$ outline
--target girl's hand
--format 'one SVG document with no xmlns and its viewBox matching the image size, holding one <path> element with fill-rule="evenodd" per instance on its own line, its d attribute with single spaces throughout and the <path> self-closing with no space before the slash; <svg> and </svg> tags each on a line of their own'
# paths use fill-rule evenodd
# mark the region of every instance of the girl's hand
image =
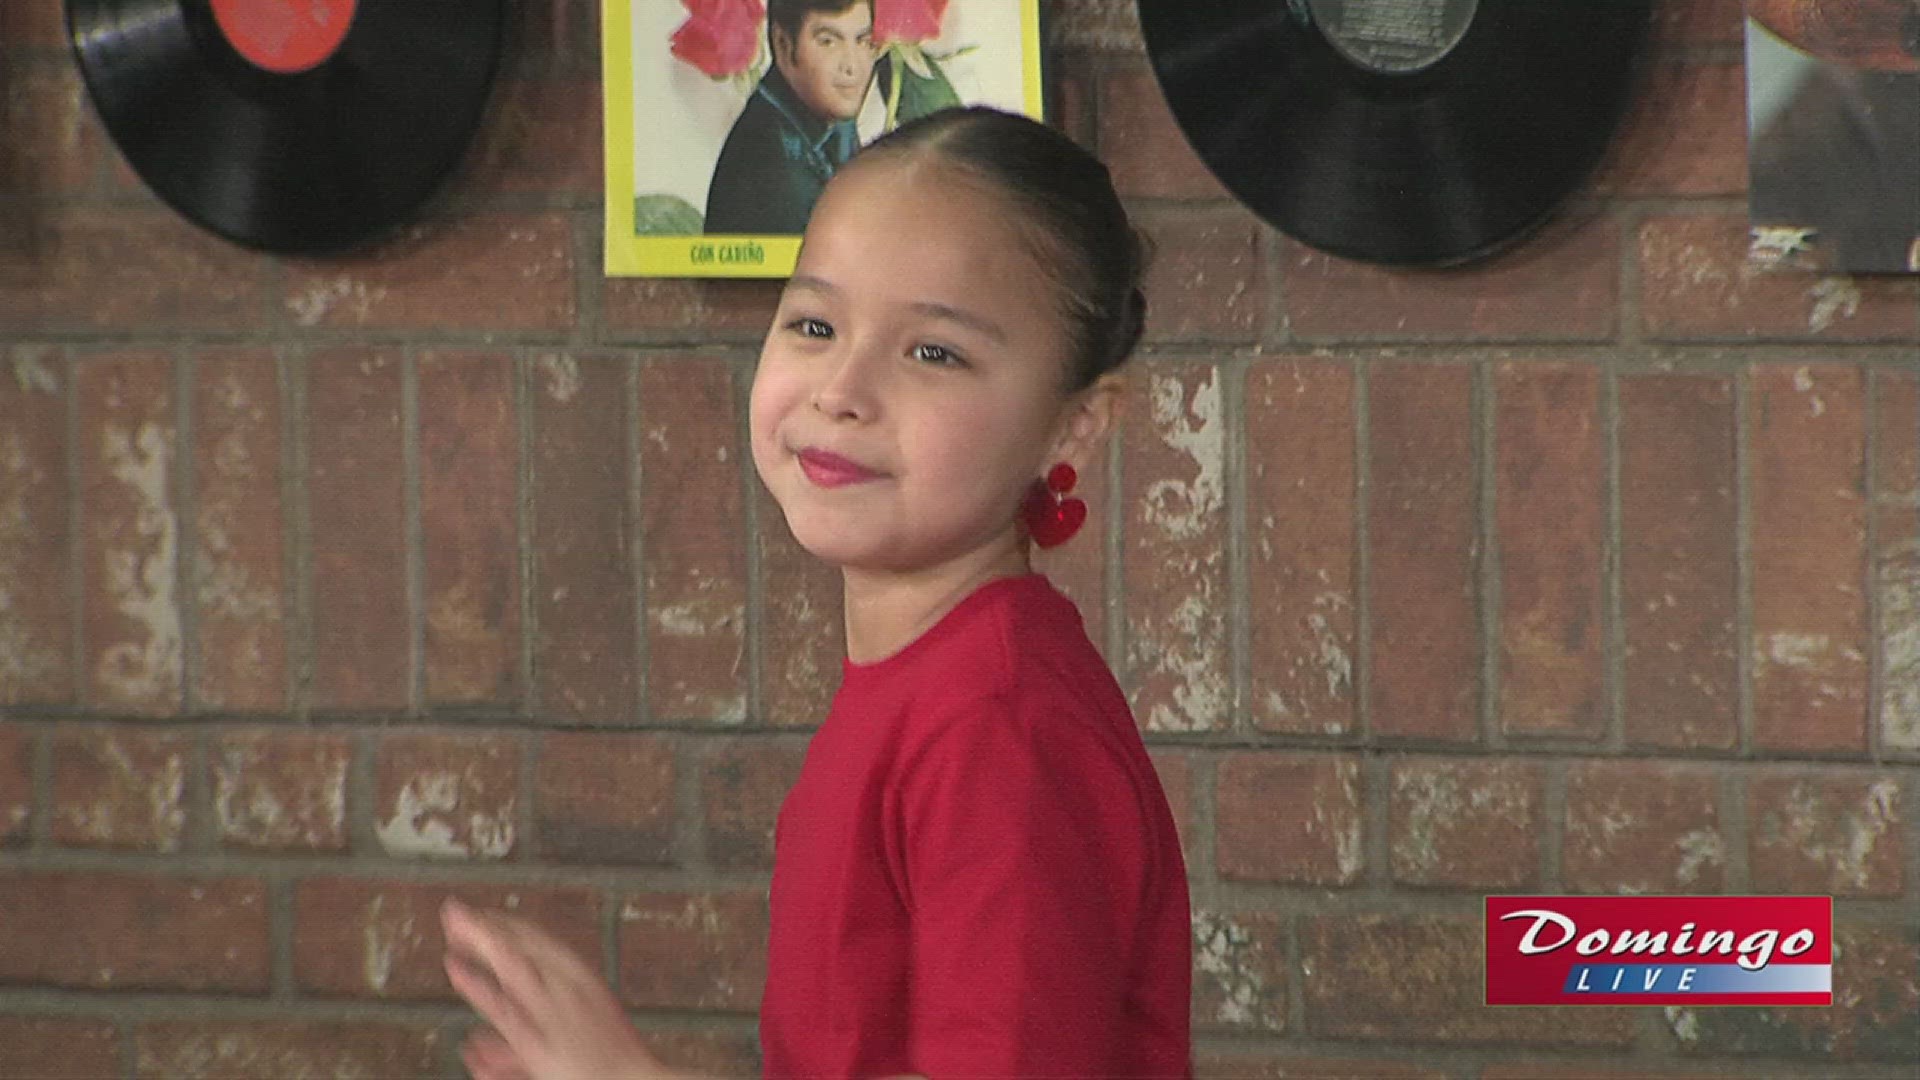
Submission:
<svg viewBox="0 0 1920 1080">
<path fill-rule="evenodd" d="M 564 944 L 531 922 L 498 913 L 482 913 L 449 898 L 442 907 L 441 916 L 448 949 L 445 966 L 453 987 L 493 1029 L 475 1033 L 461 1049 L 461 1058 L 475 1080 L 673 1080 L 673 1074 L 646 1050 L 606 984 Z"/>
</svg>

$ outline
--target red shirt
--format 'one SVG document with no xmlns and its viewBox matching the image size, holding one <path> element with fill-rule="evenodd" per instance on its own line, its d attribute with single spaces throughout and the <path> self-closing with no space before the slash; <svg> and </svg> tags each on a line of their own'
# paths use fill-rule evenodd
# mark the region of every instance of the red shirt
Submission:
<svg viewBox="0 0 1920 1080">
<path fill-rule="evenodd" d="M 984 584 L 905 649 L 875 664 L 843 663 L 843 683 L 781 810 L 776 829 L 768 972 L 759 1023 L 765 1076 L 849 1078 L 914 1072 L 939 1080 L 966 1078 L 1190 1078 L 1191 937 L 1185 869 L 1170 809 L 1122 693 L 1086 635 L 1077 609 L 1039 573 Z"/>
</svg>

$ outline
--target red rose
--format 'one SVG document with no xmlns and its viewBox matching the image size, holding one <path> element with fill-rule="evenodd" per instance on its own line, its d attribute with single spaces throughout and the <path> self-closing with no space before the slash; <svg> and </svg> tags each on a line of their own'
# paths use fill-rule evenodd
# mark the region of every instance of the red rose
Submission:
<svg viewBox="0 0 1920 1080">
<path fill-rule="evenodd" d="M 762 0 L 682 0 L 691 15 L 671 36 L 671 53 L 714 78 L 725 78 L 747 71 L 757 58 L 765 9 Z"/>
<path fill-rule="evenodd" d="M 949 0 L 874 0 L 873 36 L 876 42 L 885 43 L 895 41 L 922 42 L 938 38 Z"/>
</svg>

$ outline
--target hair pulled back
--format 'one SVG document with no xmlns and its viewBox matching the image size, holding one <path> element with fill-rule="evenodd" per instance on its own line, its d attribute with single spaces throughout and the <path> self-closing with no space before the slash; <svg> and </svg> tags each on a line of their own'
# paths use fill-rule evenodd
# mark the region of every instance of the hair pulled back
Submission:
<svg viewBox="0 0 1920 1080">
<path fill-rule="evenodd" d="M 1144 329 L 1146 302 L 1141 283 L 1149 250 L 1145 236 L 1132 226 L 1105 164 L 1066 135 L 1029 117 L 984 106 L 946 108 L 902 125 L 869 144 L 858 156 L 929 155 L 939 164 L 985 182 L 1017 212 L 1017 225 L 1027 238 L 1036 264 L 1049 276 L 1070 329 L 1070 391 L 1084 388 L 1125 361 L 1136 349 Z"/>
</svg>

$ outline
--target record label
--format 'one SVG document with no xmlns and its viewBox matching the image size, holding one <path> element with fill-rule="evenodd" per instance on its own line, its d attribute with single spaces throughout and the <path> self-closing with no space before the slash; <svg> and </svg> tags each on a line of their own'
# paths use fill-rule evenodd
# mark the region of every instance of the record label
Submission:
<svg viewBox="0 0 1920 1080">
<path fill-rule="evenodd" d="M 1464 37 L 1478 7 L 1478 0 L 1306 0 L 1312 15 L 1337 50 L 1364 68 L 1384 74 L 1406 74 L 1432 66 L 1450 52 Z"/>
<path fill-rule="evenodd" d="M 357 0 L 210 0 L 215 21 L 224 37 L 246 60 L 267 71 L 284 74 L 307 71 L 328 60 L 344 41 L 353 19 Z"/>
</svg>

